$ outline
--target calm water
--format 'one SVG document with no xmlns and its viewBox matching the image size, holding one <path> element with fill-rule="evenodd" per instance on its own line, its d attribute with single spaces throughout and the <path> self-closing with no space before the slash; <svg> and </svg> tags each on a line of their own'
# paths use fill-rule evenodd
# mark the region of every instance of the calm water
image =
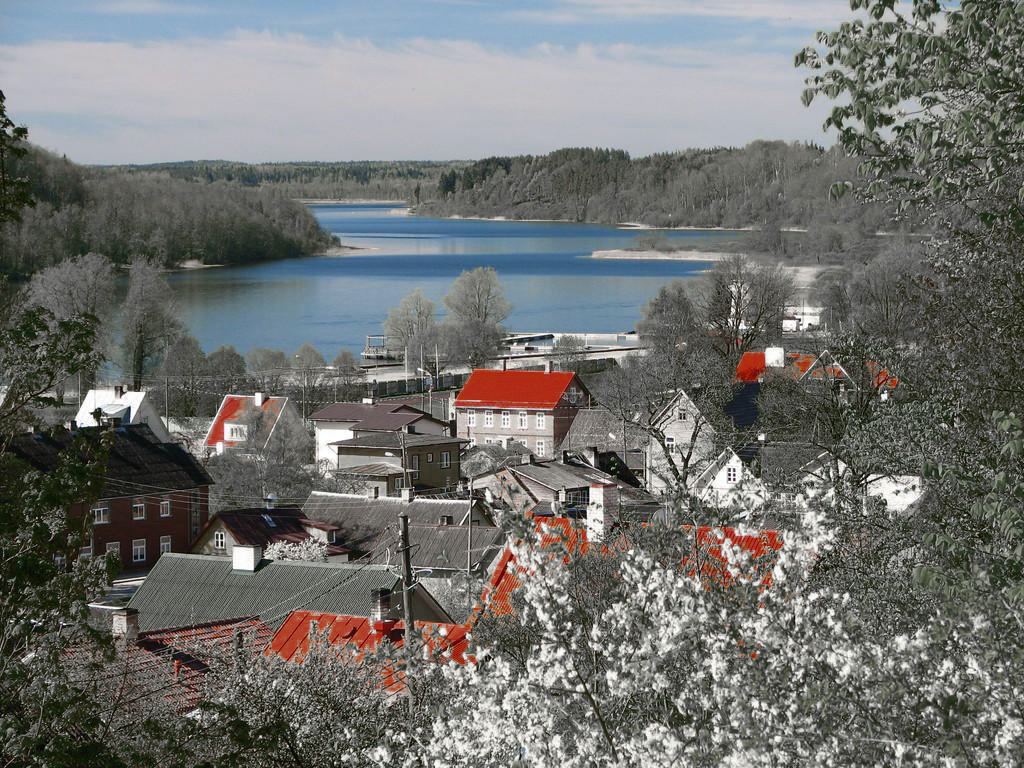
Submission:
<svg viewBox="0 0 1024 768">
<path fill-rule="evenodd" d="M 632 329 L 640 315 L 640 308 L 667 280 L 694 276 L 709 265 L 700 263 L 607 261 L 585 258 L 594 250 L 632 245 L 639 231 L 586 224 L 435 219 L 396 215 L 397 209 L 380 206 L 326 205 L 311 207 L 321 224 L 347 244 L 367 249 L 338 256 L 322 256 L 241 267 L 196 270 L 170 276 L 183 318 L 208 353 L 221 344 L 233 344 L 243 355 L 254 346 L 278 347 L 290 353 L 309 340 L 330 360 L 342 348 L 361 351 L 366 334 L 379 333 L 388 309 L 417 287 L 438 303 L 460 272 L 480 266 L 494 267 L 514 308 L 505 325 L 513 330 L 616 331 Z M 664 239 L 689 242 L 711 251 L 716 243 L 737 238 L 736 232 L 665 232 Z"/>
</svg>

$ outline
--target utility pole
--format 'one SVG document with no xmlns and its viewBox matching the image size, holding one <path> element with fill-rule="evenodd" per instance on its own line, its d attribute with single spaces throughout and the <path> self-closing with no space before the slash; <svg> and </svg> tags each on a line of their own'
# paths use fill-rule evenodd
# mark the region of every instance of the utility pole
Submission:
<svg viewBox="0 0 1024 768">
<path fill-rule="evenodd" d="M 408 523 L 408 515 L 404 512 L 399 515 L 400 528 L 403 590 L 403 599 L 405 630 L 404 646 L 406 651 L 407 662 L 405 671 L 407 692 L 410 712 L 412 711 L 414 700 L 411 682 L 412 665 L 415 658 L 414 639 L 415 635 L 414 614 L 412 603 L 413 588 Z"/>
</svg>

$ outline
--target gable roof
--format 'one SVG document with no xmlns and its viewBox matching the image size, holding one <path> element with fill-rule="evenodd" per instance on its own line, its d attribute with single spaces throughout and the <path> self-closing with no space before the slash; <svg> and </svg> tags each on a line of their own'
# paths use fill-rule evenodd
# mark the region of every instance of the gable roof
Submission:
<svg viewBox="0 0 1024 768">
<path fill-rule="evenodd" d="M 312 538 L 307 529 L 311 527 L 329 531 L 336 531 L 336 527 L 322 522 L 306 520 L 299 507 L 278 507 L 273 509 L 259 508 L 224 510 L 211 520 L 207 527 L 212 527 L 220 523 L 231 535 L 238 544 L 264 547 L 274 542 L 298 543 Z M 327 556 L 341 555 L 349 552 L 347 548 L 334 544 L 327 544 Z"/>
<path fill-rule="evenodd" d="M 255 409 L 255 397 L 247 395 L 226 395 L 206 435 L 205 445 L 212 448 L 216 447 L 218 443 L 233 447 L 239 444 L 237 442 L 225 439 L 225 424 L 243 417 L 250 408 Z M 288 397 L 265 397 L 263 403 L 259 408 L 265 413 L 274 417 L 272 425 L 267 429 L 267 440 L 288 402 Z"/>
<path fill-rule="evenodd" d="M 393 432 L 422 421 L 432 422 L 441 426 L 446 426 L 446 422 L 437 419 L 423 411 L 408 404 L 396 402 L 364 403 L 344 402 L 326 406 L 309 417 L 312 422 L 352 422 L 352 431 L 368 431 Z"/>
<path fill-rule="evenodd" d="M 500 527 L 473 524 L 471 532 L 467 525 L 409 524 L 409 534 L 412 568 L 445 571 L 466 571 L 468 553 L 471 571 L 486 567 L 503 547 L 504 533 Z M 370 562 L 385 563 L 399 563 L 400 543 L 395 537 L 384 532 L 375 543 L 367 548 L 372 550 Z"/>
<path fill-rule="evenodd" d="M 584 393 L 588 392 L 572 372 L 556 372 L 509 370 L 475 369 L 453 404 L 457 407 L 493 407 L 554 409 L 572 383 Z"/>
<path fill-rule="evenodd" d="M 562 489 L 588 488 L 593 484 L 614 484 L 617 488 L 622 505 L 642 505 L 655 503 L 653 496 L 641 489 L 634 487 L 614 476 L 569 457 L 569 461 L 535 461 L 507 467 L 503 471 L 519 476 L 556 492 Z"/>
<path fill-rule="evenodd" d="M 164 553 L 129 602 L 128 607 L 138 609 L 140 630 L 145 631 L 167 627 L 182 627 L 240 617 L 257 617 L 273 628 L 278 626 L 292 610 L 301 608 L 368 617 L 372 608 L 372 591 L 376 589 L 394 589 L 400 580 L 398 576 L 381 566 L 360 563 L 319 563 L 277 560 L 263 562 L 254 572 L 235 570 L 230 557 Z"/>
<path fill-rule="evenodd" d="M 191 489 L 212 484 L 212 479 L 194 457 L 177 444 L 159 442 L 146 423 L 109 428 L 83 428 L 72 432 L 65 429 L 16 435 L 8 441 L 6 450 L 26 462 L 35 469 L 46 472 L 54 470 L 62 452 L 72 448 L 76 437 L 95 445 L 105 433 L 113 434 L 113 439 L 104 473 L 104 483 L 100 498 L 114 498 L 123 496 L 157 494 L 168 491 Z"/>
<path fill-rule="evenodd" d="M 464 500 L 414 498 L 410 501 L 397 497 L 368 498 L 362 495 L 333 493 L 313 491 L 301 509 L 307 518 L 331 523 L 338 527 L 337 538 L 339 542 L 352 549 L 370 553 L 381 544 L 383 532 L 390 531 L 397 537 L 399 513 L 408 514 L 411 525 L 417 523 L 436 525 L 443 516 L 451 516 L 457 524 L 462 522 L 469 514 L 469 502 Z"/>
</svg>

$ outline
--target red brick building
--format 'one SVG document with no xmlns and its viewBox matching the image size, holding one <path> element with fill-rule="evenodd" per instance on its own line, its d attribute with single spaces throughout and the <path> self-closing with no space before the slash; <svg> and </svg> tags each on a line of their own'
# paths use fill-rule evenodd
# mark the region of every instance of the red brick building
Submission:
<svg viewBox="0 0 1024 768">
<path fill-rule="evenodd" d="M 208 492 L 212 479 L 197 461 L 177 443 L 160 443 L 146 424 L 109 427 L 113 435 L 100 501 L 90 504 L 83 502 L 72 506 L 73 516 L 91 515 L 93 524 L 91 543 L 82 549 L 81 555 L 90 556 L 113 552 L 119 555 L 126 571 L 151 568 L 163 552 L 188 552 L 208 521 Z M 105 428 L 89 428 L 68 432 L 22 434 L 12 438 L 7 447 L 8 452 L 22 459 L 36 470 L 47 472 L 56 467 L 60 453 L 71 448 L 76 437 L 97 441 Z"/>
</svg>

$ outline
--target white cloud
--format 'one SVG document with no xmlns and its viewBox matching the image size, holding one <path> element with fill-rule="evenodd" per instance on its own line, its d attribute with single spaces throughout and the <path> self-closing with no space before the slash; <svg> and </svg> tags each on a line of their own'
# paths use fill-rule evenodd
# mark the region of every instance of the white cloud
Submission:
<svg viewBox="0 0 1024 768">
<path fill-rule="evenodd" d="M 105 14 L 126 15 L 191 15 L 208 13 L 210 9 L 197 5 L 185 4 L 168 0 L 104 0 L 93 4 L 92 9 L 96 12 Z"/>
<path fill-rule="evenodd" d="M 542 153 L 561 146 L 608 146 L 625 148 L 635 155 L 694 146 L 742 144 L 757 138 L 825 140 L 819 132 L 821 109 L 807 111 L 799 105 L 801 74 L 792 68 L 792 57 L 732 51 L 709 56 L 706 50 L 677 47 L 650 48 L 626 45 L 563 47 L 545 44 L 520 53 L 490 48 L 469 41 L 412 39 L 389 47 L 346 36 L 323 41 L 246 30 L 226 38 L 132 44 L 112 42 L 42 42 L 0 46 L 0 81 L 4 82 L 9 112 L 19 123 L 27 123 L 33 140 L 83 162 L 152 162 L 177 159 L 218 158 L 247 160 L 475 158 L 493 154 Z"/>
<path fill-rule="evenodd" d="M 831 25 L 850 18 L 851 13 L 848 0 L 560 0 L 565 7 L 601 16 L 624 18 L 695 16 L 770 22 L 774 24 L 799 24 L 804 26 Z"/>
</svg>

